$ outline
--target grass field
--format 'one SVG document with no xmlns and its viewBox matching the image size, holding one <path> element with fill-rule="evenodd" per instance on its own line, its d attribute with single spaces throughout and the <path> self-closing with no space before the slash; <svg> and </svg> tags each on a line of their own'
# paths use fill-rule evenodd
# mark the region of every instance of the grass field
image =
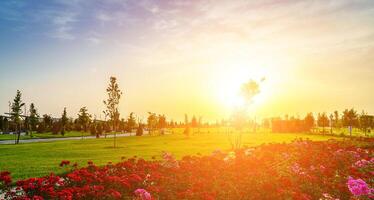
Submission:
<svg viewBox="0 0 374 200">
<path fill-rule="evenodd" d="M 203 154 L 208 154 L 217 149 L 227 150 L 231 147 L 226 133 L 214 133 L 212 132 L 199 135 L 194 135 L 188 138 L 180 133 L 182 131 L 174 131 L 175 134 L 159 136 L 125 137 L 117 138 L 118 147 L 113 149 L 113 139 L 90 139 L 63 141 L 10 145 L 0 145 L 0 171 L 7 170 L 11 172 L 13 177 L 16 179 L 47 175 L 51 172 L 59 173 L 63 172 L 58 166 L 61 160 L 69 160 L 74 163 L 77 162 L 80 166 L 85 165 L 90 160 L 99 165 L 105 164 L 110 161 L 119 162 L 122 156 L 128 157 L 137 156 L 150 160 L 153 155 L 159 158 L 162 151 L 166 151 L 171 152 L 179 158 L 182 156 L 200 153 Z M 289 142 L 297 138 L 308 138 L 314 140 L 325 140 L 336 137 L 332 136 L 297 134 L 251 133 L 253 134 L 243 134 L 242 144 L 246 146 L 256 146 L 264 143 L 285 142 Z"/>
<path fill-rule="evenodd" d="M 92 135 L 88 132 L 70 131 L 71 132 L 66 132 L 64 136 L 60 134 L 52 134 L 51 132 L 43 133 L 34 133 L 33 132 L 32 137 L 29 135 L 23 135 L 19 138 L 22 140 L 35 139 L 56 138 L 73 137 L 75 137 L 88 136 Z M 7 134 L 0 134 L 0 141 L 5 140 L 13 140 L 15 139 L 15 135 Z"/>
</svg>

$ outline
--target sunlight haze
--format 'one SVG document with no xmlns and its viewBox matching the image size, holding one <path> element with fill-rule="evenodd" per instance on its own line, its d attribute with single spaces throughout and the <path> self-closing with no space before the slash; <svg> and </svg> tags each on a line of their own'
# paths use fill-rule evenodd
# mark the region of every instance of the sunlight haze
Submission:
<svg viewBox="0 0 374 200">
<path fill-rule="evenodd" d="M 38 4 L 33 1 L 0 1 L 0 100 L 0 113 L 8 112 L 8 102 L 14 98 L 17 89 L 21 90 L 24 101 L 28 104 L 34 102 L 39 112 L 60 116 L 63 108 L 67 107 L 68 115 L 75 117 L 80 107 L 87 106 L 89 112 L 102 119 L 103 101 L 106 97 L 105 89 L 111 75 L 116 76 L 124 94 L 120 104 L 121 117 L 126 117 L 130 112 L 134 112 L 145 120 L 148 111 L 165 114 L 169 118 L 182 121 L 185 113 L 202 117 L 209 122 L 229 117 L 241 100 L 239 94 L 240 86 L 251 79 L 258 81 L 266 79 L 260 83 L 260 92 L 251 105 L 251 116 L 265 117 L 289 115 L 303 115 L 308 112 L 318 112 L 340 110 L 353 107 L 359 111 L 365 110 L 373 115 L 374 61 L 374 1 L 350 1 L 346 0 L 324 1 L 189 1 L 87 1 L 83 0 L 67 1 L 53 0 Z"/>
</svg>

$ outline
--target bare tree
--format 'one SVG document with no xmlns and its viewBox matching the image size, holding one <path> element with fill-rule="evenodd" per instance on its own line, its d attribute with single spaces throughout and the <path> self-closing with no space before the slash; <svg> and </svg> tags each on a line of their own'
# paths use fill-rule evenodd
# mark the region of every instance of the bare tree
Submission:
<svg viewBox="0 0 374 200">
<path fill-rule="evenodd" d="M 112 130 L 114 130 L 114 149 L 116 146 L 116 128 L 119 122 L 119 118 L 120 116 L 118 106 L 119 108 L 119 104 L 122 93 L 117 82 L 117 81 L 116 77 L 110 77 L 110 81 L 109 85 L 106 90 L 106 91 L 108 95 L 108 99 L 103 101 L 106 107 L 106 109 L 105 113 L 107 113 L 111 121 L 112 125 Z"/>
</svg>

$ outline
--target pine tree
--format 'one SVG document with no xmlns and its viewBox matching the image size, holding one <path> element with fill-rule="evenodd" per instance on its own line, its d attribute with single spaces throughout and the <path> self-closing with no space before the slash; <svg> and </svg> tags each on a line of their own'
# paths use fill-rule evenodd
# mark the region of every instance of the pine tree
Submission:
<svg viewBox="0 0 374 200">
<path fill-rule="evenodd" d="M 84 132 L 87 132 L 88 126 L 91 120 L 91 116 L 88 112 L 87 108 L 86 107 L 82 107 L 79 111 L 78 116 L 78 122 L 83 128 Z"/>
<path fill-rule="evenodd" d="M 16 126 L 17 137 L 15 140 L 15 144 L 18 144 L 19 142 L 21 132 L 20 128 L 21 116 L 22 112 L 22 108 L 25 104 L 22 101 L 21 97 L 22 95 L 20 91 L 18 90 L 17 89 L 17 93 L 15 97 L 11 106 L 12 113 L 11 111 L 10 115 L 11 113 L 11 118 L 15 124 Z"/>
<path fill-rule="evenodd" d="M 67 114 L 66 107 L 65 107 L 62 114 L 61 121 L 61 135 L 65 136 L 64 135 L 65 133 L 65 129 L 68 122 L 68 119 Z"/>
<path fill-rule="evenodd" d="M 38 122 L 39 114 L 38 116 L 37 109 L 35 107 L 34 103 L 31 103 L 30 106 L 29 110 L 30 116 L 29 115 L 30 131 L 30 135 L 32 138 L 32 132 L 36 130 L 36 126 Z"/>
</svg>

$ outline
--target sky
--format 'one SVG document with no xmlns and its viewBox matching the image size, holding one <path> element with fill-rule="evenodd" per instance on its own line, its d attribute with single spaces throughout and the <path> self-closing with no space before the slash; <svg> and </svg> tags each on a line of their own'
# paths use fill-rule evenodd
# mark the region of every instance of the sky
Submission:
<svg viewBox="0 0 374 200">
<path fill-rule="evenodd" d="M 86 106 L 91 114 L 100 120 L 103 116 L 105 92 L 110 76 L 116 76 L 123 93 L 120 105 L 121 116 L 125 117 L 132 111 L 145 120 L 148 111 L 167 115 L 169 119 L 183 120 L 184 114 L 200 116 L 205 120 L 212 121 L 231 116 L 238 105 L 240 85 L 252 79 L 260 82 L 260 92 L 254 99 L 248 110 L 251 116 L 268 117 L 290 115 L 303 116 L 308 112 L 330 112 L 352 107 L 359 111 L 363 110 L 374 114 L 374 0 L 252 0 L 162 1 L 138 0 L 1 0 L 0 5 L 0 113 L 8 112 L 8 102 L 14 98 L 17 89 L 21 90 L 25 104 L 35 103 L 39 113 L 59 117 L 65 106 L 70 117 L 76 117 L 80 107 Z"/>
</svg>

